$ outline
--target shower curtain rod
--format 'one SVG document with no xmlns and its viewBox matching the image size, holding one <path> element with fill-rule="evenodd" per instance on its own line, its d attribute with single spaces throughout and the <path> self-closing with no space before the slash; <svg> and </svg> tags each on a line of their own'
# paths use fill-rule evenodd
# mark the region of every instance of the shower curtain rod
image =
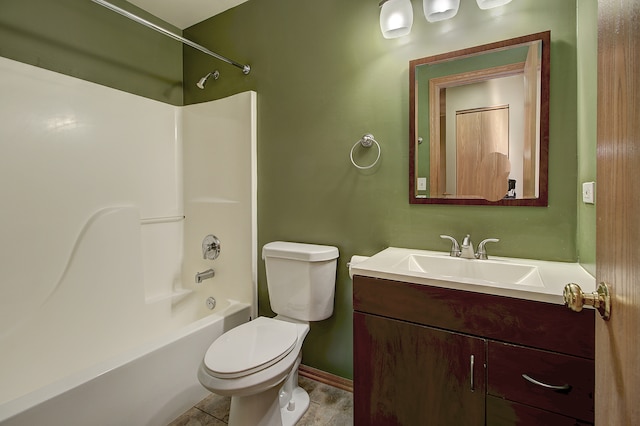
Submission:
<svg viewBox="0 0 640 426">
<path fill-rule="evenodd" d="M 202 52 L 217 59 L 242 69 L 243 74 L 249 74 L 251 66 L 242 64 L 220 55 L 192 41 L 178 35 L 159 26 L 136 15 L 118 7 L 104 0 L 92 0 L 93 2 L 98 4 L 117 13 L 143 25 L 156 31 Z"/>
</svg>

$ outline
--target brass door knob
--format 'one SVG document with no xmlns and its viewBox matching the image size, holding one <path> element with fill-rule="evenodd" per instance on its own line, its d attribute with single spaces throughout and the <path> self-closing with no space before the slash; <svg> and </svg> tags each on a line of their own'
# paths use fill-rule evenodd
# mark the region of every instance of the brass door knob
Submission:
<svg viewBox="0 0 640 426">
<path fill-rule="evenodd" d="M 564 298 L 565 306 L 576 312 L 580 312 L 583 308 L 584 305 L 593 306 L 598 310 L 603 319 L 608 320 L 610 317 L 611 303 L 608 285 L 602 281 L 598 286 L 597 291 L 590 293 L 584 293 L 578 284 L 573 283 L 567 284 L 564 288 L 563 296 Z"/>
</svg>

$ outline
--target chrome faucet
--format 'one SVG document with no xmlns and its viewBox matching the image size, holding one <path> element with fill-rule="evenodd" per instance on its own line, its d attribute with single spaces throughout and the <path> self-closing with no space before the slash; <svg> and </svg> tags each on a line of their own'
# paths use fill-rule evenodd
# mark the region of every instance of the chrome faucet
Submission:
<svg viewBox="0 0 640 426">
<path fill-rule="evenodd" d="M 493 238 L 489 238 L 482 241 L 481 242 L 478 246 L 475 256 L 478 259 L 484 260 L 488 259 L 488 256 L 485 247 L 486 243 L 491 242 L 499 242 L 499 239 Z"/>
<path fill-rule="evenodd" d="M 488 242 L 499 242 L 499 239 L 489 238 L 481 241 L 476 251 L 474 252 L 473 244 L 468 233 L 464 238 L 462 243 L 460 246 L 455 238 L 447 235 L 440 235 L 441 238 L 450 240 L 453 243 L 450 251 L 450 256 L 455 257 L 459 257 L 469 259 L 476 259 L 485 260 L 489 258 L 485 247 Z"/>
<path fill-rule="evenodd" d="M 453 257 L 459 257 L 461 252 L 460 253 L 460 248 L 458 243 L 456 239 L 450 236 L 446 235 L 440 235 L 440 237 L 444 239 L 448 239 L 452 242 L 452 246 L 450 252 L 450 256 Z"/>
<path fill-rule="evenodd" d="M 464 238 L 462 243 L 461 246 L 461 252 L 459 257 L 470 259 L 472 259 L 476 258 L 476 257 L 471 239 L 469 234 L 467 234 Z"/>
<path fill-rule="evenodd" d="M 195 282 L 198 283 L 202 283 L 202 281 L 210 278 L 214 278 L 215 272 L 212 268 L 207 270 L 202 272 L 197 273 L 195 276 Z"/>
</svg>

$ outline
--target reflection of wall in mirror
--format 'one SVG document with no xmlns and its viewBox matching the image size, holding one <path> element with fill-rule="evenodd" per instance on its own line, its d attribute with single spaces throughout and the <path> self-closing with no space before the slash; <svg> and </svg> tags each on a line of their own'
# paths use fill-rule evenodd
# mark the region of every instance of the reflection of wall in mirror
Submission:
<svg viewBox="0 0 640 426">
<path fill-rule="evenodd" d="M 447 146 L 447 173 L 446 180 L 448 193 L 456 194 L 456 122 L 456 111 L 485 108 L 494 106 L 509 105 L 509 157 L 511 165 L 511 172 L 509 178 L 514 179 L 519 183 L 523 182 L 523 161 L 524 107 L 524 84 L 523 75 L 521 74 L 460 86 L 446 88 Z"/>
</svg>

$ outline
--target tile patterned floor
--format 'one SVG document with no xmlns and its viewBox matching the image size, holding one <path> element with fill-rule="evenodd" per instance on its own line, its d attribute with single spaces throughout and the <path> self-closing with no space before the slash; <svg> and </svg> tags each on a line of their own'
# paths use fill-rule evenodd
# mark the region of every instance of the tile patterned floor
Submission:
<svg viewBox="0 0 640 426">
<path fill-rule="evenodd" d="M 353 425 L 353 395 L 349 392 L 300 376 L 299 383 L 309 394 L 311 402 L 308 410 L 296 426 L 304 426 L 335 425 L 344 426 Z M 173 421 L 169 426 L 227 426 L 230 402 L 230 398 L 212 394 L 201 401 L 188 411 Z"/>
</svg>

